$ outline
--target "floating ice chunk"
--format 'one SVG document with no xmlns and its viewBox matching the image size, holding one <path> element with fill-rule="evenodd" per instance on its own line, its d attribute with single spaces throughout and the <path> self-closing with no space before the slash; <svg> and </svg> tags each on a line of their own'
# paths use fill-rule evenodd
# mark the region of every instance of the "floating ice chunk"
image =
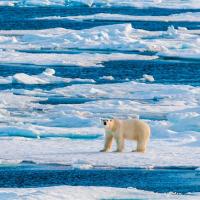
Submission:
<svg viewBox="0 0 200 200">
<path fill-rule="evenodd" d="M 75 82 L 80 83 L 78 82 L 90 83 L 94 83 L 96 82 L 92 79 L 88 79 L 72 78 L 65 78 L 54 76 L 55 74 L 55 70 L 50 68 L 46 68 L 45 71 L 40 74 L 36 75 L 30 75 L 23 73 L 18 73 L 13 76 L 4 77 L 0 77 L 0 84 L 9 84 L 14 82 L 15 84 L 16 82 L 18 83 L 31 85 L 42 84 L 47 84 L 62 83 L 66 83 Z"/>
<path fill-rule="evenodd" d="M 197 42 L 196 40 L 196 44 L 193 44 L 187 45 L 188 48 L 183 48 L 186 47 L 186 45 L 185 44 L 178 49 L 171 49 L 165 50 L 156 54 L 157 55 L 161 57 L 178 58 L 186 59 L 190 59 L 199 60 L 200 56 L 200 49 L 198 49 L 197 44 L 199 44 L 198 40 Z"/>
<path fill-rule="evenodd" d="M 155 81 L 154 77 L 151 75 L 144 74 L 143 77 L 144 78 L 138 79 L 142 81 L 153 82 Z"/>
<path fill-rule="evenodd" d="M 88 164 L 74 164 L 73 163 L 72 168 L 79 169 L 83 169 L 88 170 L 86 169 L 91 169 L 94 167 L 92 165 Z"/>
<path fill-rule="evenodd" d="M 49 82 L 45 82 L 47 81 L 40 79 L 42 78 L 35 77 L 22 73 L 17 73 L 19 74 L 15 74 L 13 77 L 13 82 L 21 83 L 26 84 L 46 84 Z"/>
<path fill-rule="evenodd" d="M 9 77 L 0 77 L 0 84 L 8 84 L 12 83 L 12 76 L 7 76 Z"/>
<path fill-rule="evenodd" d="M 99 53 L 93 54 L 88 53 L 72 54 L 58 54 L 47 54 L 43 53 L 39 54 L 24 53 L 18 52 L 13 51 L 13 52 L 8 51 L 4 52 L 4 51 L 0 53 L 0 62 L 3 63 L 16 63 L 25 64 L 30 63 L 28 64 L 43 65 L 56 65 L 69 66 L 69 65 L 85 67 L 103 67 L 102 63 L 107 61 L 128 60 L 153 60 L 159 58 L 156 56 L 147 56 L 132 54 L 113 53 L 111 54 L 97 54 Z"/>
<path fill-rule="evenodd" d="M 91 169 L 94 167 L 92 165 L 87 162 L 83 160 L 78 160 L 72 164 L 72 168 L 79 169 Z"/>
<path fill-rule="evenodd" d="M 91 15 L 70 16 L 63 17 L 61 16 L 52 16 L 37 18 L 33 18 L 36 20 L 59 20 L 57 19 L 64 20 L 75 20 L 79 21 L 88 20 L 95 20 L 114 21 L 122 21 L 122 22 L 130 20 L 128 21 L 162 21 L 166 22 L 179 21 L 179 22 L 183 21 L 198 22 L 200 21 L 199 16 L 200 16 L 200 12 L 185 12 L 187 13 L 174 14 L 166 16 L 141 16 L 129 15 L 117 14 L 103 13 L 99 13 Z"/>
<path fill-rule="evenodd" d="M 167 33 L 171 36 L 176 37 L 178 33 L 178 31 L 173 27 L 175 26 L 169 26 L 167 30 Z"/>
<path fill-rule="evenodd" d="M 144 74 L 143 76 L 144 80 L 151 82 L 154 82 L 155 81 L 153 76 L 151 75 Z"/>
<path fill-rule="evenodd" d="M 18 4 L 16 5 L 23 6 L 64 6 L 65 4 L 65 0 L 41 0 L 43 1 L 39 0 L 18 0 Z"/>
<path fill-rule="evenodd" d="M 91 7 L 94 2 L 93 0 L 87 0 L 85 1 L 88 6 Z"/>
<path fill-rule="evenodd" d="M 100 79 L 109 80 L 114 80 L 114 77 L 112 76 L 103 76 L 101 77 L 100 78 Z"/>
<path fill-rule="evenodd" d="M 0 4 L 0 6 L 15 6 L 15 1 L 1 1 Z"/>
<path fill-rule="evenodd" d="M 49 76 L 53 76 L 55 74 L 55 70 L 50 68 L 49 68 L 45 69 L 46 70 L 42 73 L 45 75 Z"/>
</svg>

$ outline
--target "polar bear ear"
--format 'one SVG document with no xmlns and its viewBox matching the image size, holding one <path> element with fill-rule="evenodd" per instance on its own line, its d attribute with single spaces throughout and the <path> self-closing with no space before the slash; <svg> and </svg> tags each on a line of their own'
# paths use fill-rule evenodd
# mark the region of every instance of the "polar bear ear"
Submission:
<svg viewBox="0 0 200 200">
<path fill-rule="evenodd" d="M 110 116 L 109 121 L 111 121 L 115 118 L 111 117 Z"/>
</svg>

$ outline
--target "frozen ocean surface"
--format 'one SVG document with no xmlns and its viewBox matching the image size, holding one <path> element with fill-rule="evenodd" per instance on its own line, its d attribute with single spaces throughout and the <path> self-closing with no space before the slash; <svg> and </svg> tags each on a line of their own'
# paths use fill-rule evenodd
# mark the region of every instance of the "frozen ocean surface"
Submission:
<svg viewBox="0 0 200 200">
<path fill-rule="evenodd" d="M 0 199 L 80 199 L 80 195 L 84 199 L 199 199 L 200 185 L 199 175 L 200 161 L 200 23 L 200 2 L 193 0 L 126 0 L 122 1 L 108 0 L 0 0 L 0 7 L 0 162 Z M 152 134 L 148 150 L 145 154 L 131 152 L 136 144 L 127 141 L 125 152 L 119 154 L 111 152 L 107 153 L 100 153 L 104 142 L 104 131 L 99 119 L 111 117 L 126 118 L 137 117 L 149 123 L 152 129 Z M 158 176 L 162 177 L 158 185 L 154 182 Z M 123 180 L 119 178 L 127 174 Z"/>
</svg>

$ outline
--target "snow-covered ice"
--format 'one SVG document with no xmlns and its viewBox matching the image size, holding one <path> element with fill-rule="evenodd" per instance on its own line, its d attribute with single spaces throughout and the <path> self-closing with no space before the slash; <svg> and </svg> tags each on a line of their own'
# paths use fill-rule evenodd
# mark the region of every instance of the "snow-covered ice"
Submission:
<svg viewBox="0 0 200 200">
<path fill-rule="evenodd" d="M 156 56 L 149 56 L 133 54 L 111 53 L 112 54 L 101 53 L 103 54 L 95 53 L 91 53 L 69 54 L 65 53 L 61 54 L 57 54 L 56 52 L 52 54 L 44 53 L 35 54 L 12 51 L 2 51 L 0 55 L 0 61 L 1 63 L 14 64 L 28 64 L 50 66 L 60 65 L 61 66 L 71 66 L 92 67 L 104 67 L 103 63 L 108 61 L 129 60 L 153 60 L 159 58 Z"/>
<path fill-rule="evenodd" d="M 112 76 L 103 76 L 101 77 L 100 78 L 100 79 L 109 80 L 114 80 L 114 77 Z"/>
<path fill-rule="evenodd" d="M 85 200 L 110 199 L 127 199 L 134 198 L 143 200 L 148 199 L 152 199 L 157 200 L 161 199 L 172 200 L 180 200 L 178 199 L 187 200 L 196 200 L 198 199 L 198 195 L 181 195 L 171 193 L 167 194 L 162 194 L 150 192 L 139 190 L 133 188 L 121 189 L 123 188 L 95 187 L 80 187 L 64 186 L 60 186 L 58 187 L 43 188 L 9 189 L 0 189 L 0 198 L 5 200 L 9 199 L 22 200 L 26 200 L 27 198 L 37 200 L 59 200 L 68 199 L 79 200 L 80 198 Z"/>
<path fill-rule="evenodd" d="M 89 6 L 89 7 L 98 5 L 101 6 L 109 7 L 114 6 L 129 6 L 141 8 L 155 7 L 160 8 L 169 8 L 176 9 L 174 8 L 181 9 L 192 8 L 196 9 L 200 7 L 200 5 L 198 1 L 194 0 L 147 0 L 125 0 L 127 1 L 121 0 L 118 1 L 114 0 L 64 0 L 42 0 L 44 1 L 36 0 L 3 0 L 1 4 L 0 5 L 15 6 L 13 5 L 20 6 L 75 6 L 80 4 Z"/>
<path fill-rule="evenodd" d="M 61 28 L 38 30 L 24 30 L 0 31 L 0 47 L 2 50 L 0 56 L 0 62 L 11 63 L 22 63 L 26 62 L 38 64 L 41 64 L 45 62 L 48 64 L 64 64 L 68 65 L 71 64 L 85 66 L 92 65 L 111 60 L 150 59 L 154 59 L 160 57 L 188 58 L 199 59 L 200 49 L 199 30 L 189 30 L 185 28 L 181 28 L 176 29 L 172 26 L 169 26 L 167 31 L 147 31 L 140 29 L 136 29 L 129 23 L 127 24 L 119 24 L 95 27 L 90 29 L 78 30 L 65 29 Z M 101 50 L 103 54 L 96 53 L 91 55 L 91 53 L 70 54 L 59 54 L 59 58 L 55 52 L 58 51 L 72 50 L 70 49 L 83 50 L 91 50 L 89 51 Z M 151 56 L 129 54 L 131 51 L 146 52 L 155 53 Z M 128 51 L 122 54 L 118 53 L 105 54 L 108 50 L 113 51 Z M 42 51 L 46 49 L 53 52 L 52 54 L 46 54 Z M 35 51 L 33 50 L 41 51 L 40 53 L 34 54 L 29 51 Z M 87 56 L 87 62 L 82 56 Z M 25 52 L 18 52 L 18 50 L 22 50 Z"/>
<path fill-rule="evenodd" d="M 142 78 L 138 80 L 150 82 L 154 82 L 155 80 L 153 76 L 152 75 L 144 74 Z"/>
<path fill-rule="evenodd" d="M 18 73 L 12 76 L 4 77 L 0 77 L 0 84 L 4 84 L 19 83 L 31 85 L 40 84 L 46 84 L 65 83 L 75 83 L 75 82 L 79 83 L 83 82 L 84 83 L 94 83 L 96 82 L 92 79 L 83 79 L 77 78 L 71 79 L 73 78 L 68 78 L 56 77 L 55 74 L 55 70 L 50 68 L 46 68 L 41 74 L 35 75 L 31 75 L 33 76 L 23 73 Z"/>
<path fill-rule="evenodd" d="M 93 20 L 116 21 L 123 21 L 121 22 L 128 21 L 152 21 L 175 22 L 200 22 L 199 16 L 200 18 L 200 13 L 198 12 L 182 12 L 184 13 L 177 14 L 173 14 L 165 16 L 144 16 L 130 15 L 116 14 L 104 13 L 100 13 L 92 15 L 88 15 L 72 16 L 65 16 L 67 17 L 59 16 L 52 16 L 37 18 L 34 19 L 36 20 L 66 20 L 64 19 L 71 20 L 78 20 L 82 21 L 87 20 Z"/>
<path fill-rule="evenodd" d="M 51 162 L 64 163 L 72 165 L 81 159 L 86 161 L 91 165 L 136 166 L 167 166 L 171 165 L 200 166 L 200 161 L 199 132 L 200 128 L 199 119 L 200 118 L 199 95 L 200 88 L 191 86 L 177 85 L 148 84 L 136 82 L 126 82 L 128 83 L 108 84 L 99 85 L 89 84 L 74 85 L 62 88 L 53 89 L 48 91 L 37 89 L 31 91 L 22 89 L 13 89 L 2 92 L 0 96 L 1 110 L 1 119 L 0 132 L 5 138 L 0 140 L 0 144 L 3 148 L 0 154 L 1 162 L 12 162 L 26 160 L 31 160 L 37 162 Z M 151 125 L 152 131 L 152 136 L 148 152 L 145 155 L 130 153 L 134 146 L 131 141 L 127 143 L 126 153 L 122 154 L 109 153 L 107 154 L 97 152 L 102 148 L 104 131 L 100 123 L 99 119 L 103 117 L 113 117 L 126 118 L 134 115 L 139 115 L 141 119 L 145 119 Z M 55 96 L 70 99 L 82 98 L 80 99 L 86 99 L 86 103 L 78 104 L 75 106 L 72 104 L 61 104 L 55 105 L 39 103 Z M 30 137 L 30 139 L 11 138 L 6 136 L 19 136 Z M 48 138 L 39 140 L 35 139 L 38 135 L 42 138 Z M 62 139 L 55 139 L 60 136 Z M 18 152 L 13 152 L 18 148 Z"/>
</svg>

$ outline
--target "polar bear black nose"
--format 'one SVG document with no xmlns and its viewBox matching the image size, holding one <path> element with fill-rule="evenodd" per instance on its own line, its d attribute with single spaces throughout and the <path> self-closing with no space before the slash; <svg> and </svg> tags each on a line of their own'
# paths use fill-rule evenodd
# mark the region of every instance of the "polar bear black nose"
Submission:
<svg viewBox="0 0 200 200">
<path fill-rule="evenodd" d="M 102 123 L 105 125 L 108 123 L 105 121 Z"/>
</svg>

